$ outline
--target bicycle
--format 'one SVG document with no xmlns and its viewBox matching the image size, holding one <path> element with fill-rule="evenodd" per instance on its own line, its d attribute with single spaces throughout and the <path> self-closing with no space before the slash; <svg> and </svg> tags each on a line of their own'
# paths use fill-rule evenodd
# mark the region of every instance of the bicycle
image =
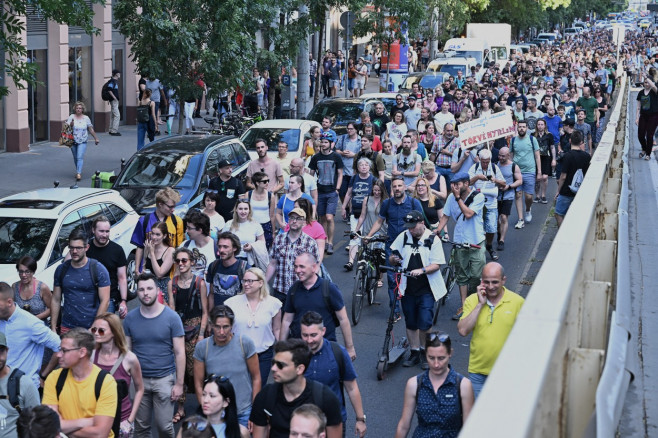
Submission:
<svg viewBox="0 0 658 438">
<path fill-rule="evenodd" d="M 369 306 L 374 303 L 377 287 L 381 272 L 378 265 L 385 262 L 384 257 L 385 257 L 383 248 L 377 248 L 372 244 L 388 240 L 386 236 L 366 238 L 358 233 L 345 232 L 353 238 L 355 237 L 361 240 L 355 260 L 357 261 L 354 286 L 352 295 L 351 314 L 353 325 L 357 325 L 360 319 L 364 300 L 367 296 Z"/>
<path fill-rule="evenodd" d="M 433 320 L 433 324 L 436 324 L 439 310 L 441 305 L 445 305 L 447 298 L 456 284 L 455 270 L 454 265 L 455 265 L 456 251 L 458 248 L 469 249 L 480 249 L 481 245 L 466 243 L 458 243 L 442 237 L 441 241 L 452 245 L 448 264 L 442 270 L 442 275 L 446 289 L 446 295 L 435 303 L 434 315 Z"/>
</svg>

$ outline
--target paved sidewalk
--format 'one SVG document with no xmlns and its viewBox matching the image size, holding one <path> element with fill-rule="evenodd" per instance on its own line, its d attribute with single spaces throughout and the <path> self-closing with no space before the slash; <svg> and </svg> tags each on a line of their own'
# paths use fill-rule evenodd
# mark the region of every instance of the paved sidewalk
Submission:
<svg viewBox="0 0 658 438">
<path fill-rule="evenodd" d="M 658 260 L 658 234 L 655 227 L 658 216 L 658 165 L 655 154 L 649 162 L 637 158 L 640 150 L 636 127 L 632 121 L 629 136 L 632 146 L 629 153 L 630 163 L 629 239 L 630 251 L 632 316 L 631 339 L 629 353 L 635 361 L 634 372 L 634 380 L 631 384 L 627 395 L 618 431 L 618 436 L 627 437 L 658 437 L 658 387 L 656 379 L 658 372 L 658 302 L 655 289 L 658 284 L 658 270 L 655 265 Z M 635 99 L 629 101 L 629 114 L 635 114 Z M 627 256 L 620 253 L 619 257 Z"/>
</svg>

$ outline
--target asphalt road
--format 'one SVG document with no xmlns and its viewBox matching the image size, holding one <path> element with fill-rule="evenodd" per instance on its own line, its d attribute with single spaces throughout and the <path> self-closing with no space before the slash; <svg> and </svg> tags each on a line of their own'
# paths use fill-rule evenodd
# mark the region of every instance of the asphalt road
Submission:
<svg viewBox="0 0 658 438">
<path fill-rule="evenodd" d="M 404 368 L 399 365 L 391 366 L 384 381 L 378 381 L 375 368 L 382 347 L 388 314 L 386 285 L 377 292 L 377 304 L 364 308 L 361 321 L 353 330 L 357 356 L 355 366 L 368 420 L 368 436 L 392 436 L 401 412 L 404 386 L 407 379 L 421 371 L 419 367 Z M 74 170 L 70 149 L 54 143 L 33 146 L 31 152 L 20 154 L 0 154 L 0 197 L 27 190 L 52 186 L 53 181 L 58 180 L 65 188 L 74 183 Z M 541 263 L 542 257 L 550 246 L 551 236 L 555 231 L 553 219 L 546 221 L 552 204 L 533 206 L 533 221 L 522 230 L 514 230 L 513 225 L 517 221 L 515 209 L 512 213 L 505 251 L 499 252 L 500 260 L 506 271 L 508 288 L 525 296 Z M 91 176 L 95 170 L 119 172 L 121 158 L 128 158 L 136 151 L 136 128 L 132 126 L 121 126 L 122 137 L 113 137 L 106 134 L 99 134 L 101 141 L 97 147 L 90 143 L 86 153 L 82 184 L 89 186 Z M 452 366 L 460 373 L 467 374 L 469 339 L 458 335 L 455 323 L 450 318 L 459 305 L 459 295 L 456 290 L 448 299 L 446 308 L 441 309 L 435 329 L 447 332 L 453 340 L 454 351 Z M 335 254 L 325 257 L 325 263 L 334 281 L 343 292 L 349 315 L 353 285 L 353 273 L 345 273 L 342 267 L 347 260 L 347 253 L 344 248 L 348 241 L 343 235 L 347 225 L 338 219 L 336 226 Z M 354 411 L 348 407 L 348 436 L 353 435 Z M 404 334 L 404 322 L 395 324 L 394 335 L 397 342 Z M 552 200 L 556 186 L 555 180 L 550 178 L 548 198 Z M 368 91 L 376 91 L 374 78 L 370 78 Z M 195 403 L 190 397 L 188 413 Z"/>
</svg>

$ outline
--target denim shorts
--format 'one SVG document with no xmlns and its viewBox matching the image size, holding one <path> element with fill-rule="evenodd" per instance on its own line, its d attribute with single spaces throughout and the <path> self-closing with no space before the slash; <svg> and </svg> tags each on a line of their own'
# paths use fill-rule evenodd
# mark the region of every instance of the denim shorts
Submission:
<svg viewBox="0 0 658 438">
<path fill-rule="evenodd" d="M 571 197 L 562 195 L 558 195 L 555 206 L 555 214 L 559 215 L 564 217 L 568 210 L 575 197 Z"/>
<path fill-rule="evenodd" d="M 340 80 L 336 80 L 330 79 L 330 87 L 334 87 L 338 88 L 340 85 Z"/>
<path fill-rule="evenodd" d="M 328 214 L 335 215 L 337 211 L 338 199 L 338 194 L 334 191 L 327 193 L 318 193 L 318 198 L 317 213 L 319 217 L 325 216 Z"/>
<path fill-rule="evenodd" d="M 404 314 L 406 330 L 428 330 L 432 327 L 433 313 L 435 300 L 432 293 L 427 293 L 420 295 L 404 295 L 401 300 L 402 308 Z"/>
<path fill-rule="evenodd" d="M 495 208 L 486 208 L 486 212 L 483 218 L 484 228 L 484 232 L 487 233 L 492 234 L 497 232 L 498 210 Z"/>
<path fill-rule="evenodd" d="M 526 194 L 533 195 L 535 194 L 536 173 L 522 173 L 523 182 L 521 186 L 517 188 L 517 192 L 525 192 Z"/>
</svg>

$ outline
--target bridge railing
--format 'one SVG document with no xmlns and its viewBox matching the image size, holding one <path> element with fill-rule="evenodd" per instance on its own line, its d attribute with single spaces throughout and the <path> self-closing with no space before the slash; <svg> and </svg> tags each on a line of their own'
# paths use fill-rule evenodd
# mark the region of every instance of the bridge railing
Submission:
<svg viewBox="0 0 658 438">
<path fill-rule="evenodd" d="M 605 131 L 592 159 L 589 169 L 533 284 L 523 308 L 460 436 L 467 437 L 504 436 L 508 438 L 525 437 L 583 437 L 595 410 L 596 391 L 605 361 L 617 278 L 616 269 L 618 249 L 617 232 L 623 168 L 622 157 L 626 131 L 627 83 L 623 80 Z"/>
</svg>

